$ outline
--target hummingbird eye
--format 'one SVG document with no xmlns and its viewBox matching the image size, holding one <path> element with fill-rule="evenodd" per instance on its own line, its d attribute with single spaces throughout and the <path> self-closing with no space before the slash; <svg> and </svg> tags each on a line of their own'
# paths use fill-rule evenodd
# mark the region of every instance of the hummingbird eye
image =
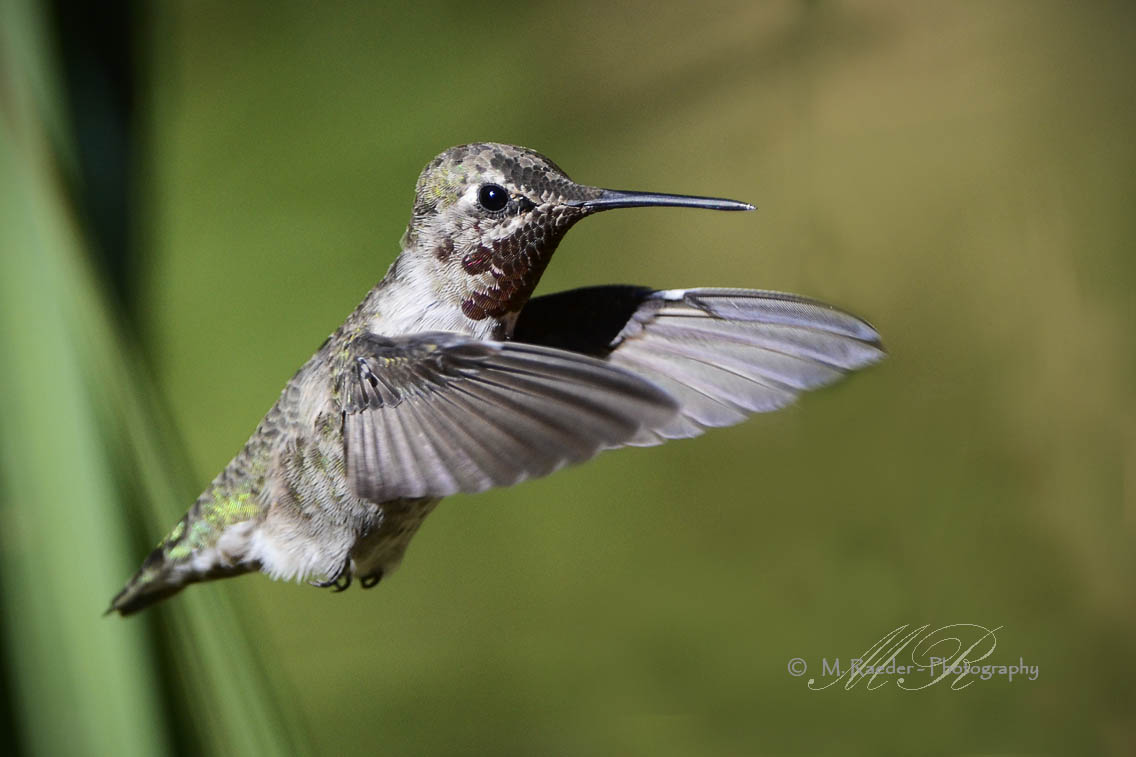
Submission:
<svg viewBox="0 0 1136 757">
<path fill-rule="evenodd" d="M 485 184 L 480 187 L 478 194 L 478 202 L 481 207 L 490 212 L 495 212 L 504 209 L 508 202 L 509 196 L 505 188 L 495 184 Z"/>
</svg>

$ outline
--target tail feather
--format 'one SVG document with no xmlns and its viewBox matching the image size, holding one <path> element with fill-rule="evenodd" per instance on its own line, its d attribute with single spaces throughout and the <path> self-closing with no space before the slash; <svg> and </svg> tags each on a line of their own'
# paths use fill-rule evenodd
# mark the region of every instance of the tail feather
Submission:
<svg viewBox="0 0 1136 757">
<path fill-rule="evenodd" d="M 186 586 L 193 583 L 234 576 L 253 571 L 257 567 L 244 564 L 226 565 L 215 564 L 203 571 L 193 569 L 192 560 L 170 561 L 163 546 L 159 546 L 148 555 L 141 567 L 112 600 L 105 614 L 111 614 L 117 611 L 123 617 L 133 614 L 180 591 Z"/>
</svg>

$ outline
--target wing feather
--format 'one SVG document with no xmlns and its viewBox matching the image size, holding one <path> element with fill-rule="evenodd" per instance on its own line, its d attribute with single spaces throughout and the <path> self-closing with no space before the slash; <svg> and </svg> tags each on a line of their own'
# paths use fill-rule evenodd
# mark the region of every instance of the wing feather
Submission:
<svg viewBox="0 0 1136 757">
<path fill-rule="evenodd" d="M 657 386 L 619 367 L 586 356 L 542 346 L 478 341 L 458 334 L 433 333 L 392 340 L 367 334 L 349 345 L 350 360 L 340 379 L 344 408 L 344 433 L 348 480 L 358 496 L 380 502 L 413 497 L 436 497 L 512 484 L 588 458 L 605 448 L 624 444 L 645 429 L 665 424 L 676 411 L 674 400 Z"/>
<path fill-rule="evenodd" d="M 877 331 L 864 320 L 826 304 L 795 295 L 767 291 L 732 289 L 697 289 L 654 291 L 642 287 L 612 286 L 584 288 L 533 299 L 524 309 L 516 325 L 513 338 L 526 343 L 561 346 L 580 353 L 598 357 L 652 381 L 676 399 L 680 413 L 657 426 L 642 429 L 628 444 L 656 444 L 668 439 L 695 436 L 707 428 L 736 424 L 752 413 L 774 411 L 792 403 L 800 393 L 829 385 L 851 372 L 880 361 L 885 355 Z"/>
</svg>

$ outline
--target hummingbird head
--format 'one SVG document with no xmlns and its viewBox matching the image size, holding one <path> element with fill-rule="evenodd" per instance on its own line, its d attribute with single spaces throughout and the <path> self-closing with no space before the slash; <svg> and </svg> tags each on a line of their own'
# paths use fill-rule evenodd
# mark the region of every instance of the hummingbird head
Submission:
<svg viewBox="0 0 1136 757">
<path fill-rule="evenodd" d="M 532 293 L 559 242 L 574 223 L 593 212 L 620 207 L 673 205 L 728 210 L 752 210 L 753 206 L 729 200 L 608 190 L 575 183 L 553 161 L 528 148 L 494 143 L 474 143 L 450 148 L 431 161 L 420 175 L 416 189 L 412 218 L 403 239 L 404 255 L 416 258 L 415 263 L 428 266 L 441 286 L 441 296 L 455 298 L 464 316 L 476 322 L 490 317 L 501 321 L 519 312 Z"/>
</svg>

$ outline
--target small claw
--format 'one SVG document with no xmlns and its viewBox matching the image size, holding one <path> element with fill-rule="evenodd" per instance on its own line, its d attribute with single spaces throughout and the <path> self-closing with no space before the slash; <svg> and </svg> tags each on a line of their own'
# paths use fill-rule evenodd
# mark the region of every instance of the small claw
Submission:
<svg viewBox="0 0 1136 757">
<path fill-rule="evenodd" d="M 337 593 L 345 590 L 350 587 L 353 579 L 349 566 L 349 560 L 346 560 L 336 574 L 325 580 L 321 581 L 310 581 L 310 585 L 320 588 L 334 587 L 333 591 Z"/>
<path fill-rule="evenodd" d="M 378 572 L 369 576 L 364 576 L 360 578 L 360 583 L 363 589 L 367 589 L 372 588 L 380 582 L 382 578 L 382 573 Z"/>
</svg>

